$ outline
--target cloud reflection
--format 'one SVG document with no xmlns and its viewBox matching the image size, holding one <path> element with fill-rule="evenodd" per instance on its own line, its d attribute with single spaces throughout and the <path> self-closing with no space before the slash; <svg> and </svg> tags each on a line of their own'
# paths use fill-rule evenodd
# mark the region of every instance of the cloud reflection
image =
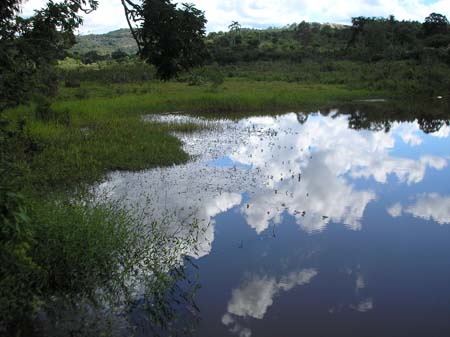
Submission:
<svg viewBox="0 0 450 337">
<path fill-rule="evenodd" d="M 418 122 L 393 125 L 391 132 L 356 130 L 348 128 L 348 117 L 331 112 L 329 116 L 310 116 L 299 121 L 299 116 L 293 113 L 277 117 L 252 117 L 237 122 L 226 120 L 217 121 L 214 129 L 192 134 L 179 134 L 186 151 L 197 159 L 187 164 L 135 173 L 112 173 L 108 181 L 98 186 L 97 192 L 138 206 L 146 211 L 151 219 L 171 215 L 173 228 L 197 218 L 204 230 L 196 247 L 185 253 L 199 257 L 209 254 L 214 236 L 214 217 L 235 208 L 244 217 L 249 226 L 260 234 L 272 224 L 281 224 L 287 216 L 293 217 L 300 228 L 309 233 L 322 231 L 331 223 L 342 223 L 350 230 L 359 230 L 362 225 L 361 220 L 368 204 L 378 198 L 374 190 L 357 188 L 358 181 L 371 179 L 377 183 L 386 183 L 389 176 L 395 176 L 399 182 L 410 185 L 421 182 L 429 168 L 440 170 L 447 166 L 447 159 L 436 156 L 424 155 L 417 159 L 403 158 L 391 154 L 399 137 L 409 146 L 417 146 L 422 143 Z M 419 213 L 442 222 L 448 222 L 448 215 L 424 205 L 423 199 L 421 208 L 417 205 L 402 211 L 414 214 Z M 396 207 L 389 210 L 392 216 L 403 212 Z M 441 129 L 435 137 L 445 137 L 445 130 Z M 443 205 L 448 201 L 434 198 L 433 202 L 439 202 Z"/>
<path fill-rule="evenodd" d="M 296 272 L 292 272 L 282 277 L 277 281 L 275 277 L 270 277 L 266 275 L 262 275 L 251 274 L 248 278 L 240 287 L 233 290 L 232 295 L 227 307 L 227 311 L 222 318 L 222 323 L 228 327 L 232 333 L 240 337 L 247 337 L 251 336 L 251 330 L 242 326 L 237 321 L 237 317 L 246 318 L 263 319 L 268 309 L 273 303 L 274 297 L 282 292 L 286 292 L 297 286 L 308 284 L 318 273 L 314 268 L 309 269 L 304 269 Z"/>
<path fill-rule="evenodd" d="M 408 214 L 418 218 L 435 221 L 440 224 L 450 224 L 450 196 L 442 196 L 437 193 L 420 194 L 415 198 L 415 202 L 411 205 L 405 207 L 398 203 L 388 209 L 389 214 L 394 217 L 398 217 L 404 214 Z"/>
</svg>

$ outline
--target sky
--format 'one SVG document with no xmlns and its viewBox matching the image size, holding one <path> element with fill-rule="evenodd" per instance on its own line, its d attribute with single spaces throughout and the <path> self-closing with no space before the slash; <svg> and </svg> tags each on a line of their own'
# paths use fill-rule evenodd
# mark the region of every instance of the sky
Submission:
<svg viewBox="0 0 450 337">
<path fill-rule="evenodd" d="M 231 21 L 237 21 L 244 27 L 258 28 L 275 27 L 281 27 L 291 23 L 304 21 L 311 22 L 348 24 L 354 16 L 379 16 L 386 17 L 392 14 L 398 19 L 423 21 L 426 16 L 433 12 L 440 13 L 450 18 L 450 0 L 280 0 L 276 1 L 270 0 L 186 0 L 205 12 L 208 21 L 207 28 L 208 32 L 226 30 Z M 127 26 L 120 0 L 99 0 L 99 7 L 97 11 L 86 16 L 84 24 L 80 30 L 80 34 L 103 33 L 122 28 Z M 22 14 L 26 16 L 31 15 L 35 9 L 41 8 L 47 0 L 29 0 L 24 3 Z"/>
</svg>

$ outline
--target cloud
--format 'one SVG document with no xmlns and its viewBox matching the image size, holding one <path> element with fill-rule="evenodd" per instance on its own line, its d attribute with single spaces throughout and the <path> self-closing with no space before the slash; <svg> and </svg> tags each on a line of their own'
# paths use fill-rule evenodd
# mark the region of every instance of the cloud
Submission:
<svg viewBox="0 0 450 337">
<path fill-rule="evenodd" d="M 264 0 L 191 0 L 199 9 L 204 10 L 208 21 L 207 27 L 209 31 L 228 30 L 228 26 L 232 20 L 239 21 L 244 27 L 256 27 L 281 26 L 296 22 L 307 21 L 338 23 L 349 23 L 352 16 L 386 16 L 393 14 L 399 19 L 423 21 L 426 16 L 433 12 L 438 12 L 450 17 L 450 2 L 446 0 L 440 0 L 432 3 L 424 0 L 356 0 L 352 1 L 344 0 L 282 0 L 278 1 Z M 86 17 L 84 26 L 80 29 L 82 33 L 97 32 L 95 33 L 105 32 L 127 26 L 121 5 L 119 0 L 100 0 L 98 11 Z M 45 0 L 30 0 L 24 4 L 24 15 L 32 14 L 32 10 L 44 6 Z"/>
<path fill-rule="evenodd" d="M 433 220 L 441 224 L 450 224 L 450 196 L 442 196 L 436 193 L 431 193 L 418 196 L 418 197 L 415 203 L 404 210 L 404 212 L 412 215 L 416 217 L 428 220 Z"/>
<path fill-rule="evenodd" d="M 422 194 L 417 196 L 413 204 L 405 207 L 398 203 L 388 209 L 388 213 L 393 217 L 398 217 L 404 214 L 408 214 L 418 218 L 435 221 L 440 224 L 450 224 L 450 196 L 442 196 L 437 193 L 429 193 L 427 194 Z"/>
<path fill-rule="evenodd" d="M 417 146 L 421 144 L 422 144 L 422 140 L 419 134 L 420 130 L 419 126 L 417 122 L 413 122 L 415 123 L 409 123 L 405 124 L 401 123 L 394 123 L 393 127 L 392 127 L 399 135 L 406 145 L 407 144 L 408 144 L 412 146 Z"/>
<path fill-rule="evenodd" d="M 189 236 L 188 223 L 198 220 L 201 231 L 197 242 L 183 252 L 192 256 L 201 257 L 209 254 L 214 237 L 215 217 L 234 208 L 259 235 L 273 225 L 281 224 L 287 215 L 293 217 L 301 230 L 310 233 L 324 231 L 330 222 L 344 224 L 348 229 L 359 230 L 367 204 L 377 199 L 375 192 L 369 189 L 357 190 L 351 180 L 372 178 L 379 183 L 385 183 L 390 175 L 396 176 L 400 183 L 413 184 L 422 181 L 428 168 L 443 169 L 447 164 L 447 159 L 435 156 L 424 155 L 417 160 L 390 155 L 401 130 L 394 127 L 389 133 L 349 129 L 347 117 L 342 115 L 333 117 L 311 116 L 301 125 L 296 114 L 292 113 L 278 117 L 254 117 L 235 122 L 227 120 L 218 121 L 218 126 L 198 133 L 179 135 L 187 152 L 197 159 L 184 165 L 155 169 L 137 173 L 127 172 L 112 173 L 107 181 L 96 187 L 98 195 L 107 195 L 110 199 L 121 200 L 148 214 L 148 220 L 168 219 L 163 230 Z M 403 213 L 401 205 L 395 205 L 387 211 L 395 217 Z M 405 124 L 406 129 L 414 128 L 412 124 Z"/>
<path fill-rule="evenodd" d="M 395 218 L 401 216 L 402 212 L 402 207 L 400 203 L 399 203 L 394 204 L 394 205 L 387 209 L 388 214 Z"/>
<path fill-rule="evenodd" d="M 273 304 L 274 298 L 279 293 L 288 291 L 297 286 L 308 284 L 318 273 L 315 269 L 311 268 L 293 272 L 281 277 L 278 282 L 275 277 L 270 277 L 266 275 L 258 275 L 252 274 L 240 287 L 233 290 L 232 295 L 227 307 L 227 311 L 222 318 L 222 323 L 230 328 L 230 332 L 241 337 L 250 337 L 251 333 L 250 329 L 242 327 L 237 321 L 237 317 L 245 318 L 263 319 L 269 307 Z"/>
<path fill-rule="evenodd" d="M 261 117 L 243 122 L 243 127 L 254 130 L 231 156 L 232 160 L 249 165 L 258 169 L 263 179 L 257 189 L 253 190 L 250 202 L 242 207 L 247 223 L 259 233 L 267 229 L 271 223 L 282 223 L 283 214 L 288 214 L 294 217 L 301 228 L 309 233 L 324 230 L 329 222 L 342 223 L 351 229 L 358 230 L 361 226 L 360 220 L 368 203 L 376 199 L 375 193 L 371 191 L 357 191 L 348 181 L 346 175 L 356 179 L 365 179 L 372 178 L 379 183 L 386 183 L 389 175 L 395 175 L 400 182 L 410 185 L 422 181 L 428 168 L 443 169 L 447 164 L 447 159 L 435 156 L 424 155 L 417 160 L 393 156 L 388 152 L 395 147 L 395 135 L 414 134 L 415 144 L 421 143 L 418 123 L 404 123 L 402 127 L 395 125 L 390 133 L 348 129 L 348 121 L 346 115 L 333 118 L 311 118 L 302 125 L 298 125 L 296 113 L 277 118 Z M 297 178 L 301 173 L 301 183 Z"/>
<path fill-rule="evenodd" d="M 199 180 L 198 176 L 204 176 L 214 180 L 220 186 L 229 185 L 231 190 L 239 191 L 239 182 L 226 181 L 226 169 L 206 167 L 199 170 L 198 164 L 194 163 L 189 164 L 175 168 L 156 169 L 138 174 L 126 172 L 117 172 L 110 175 L 110 179 L 96 186 L 96 194 L 113 200 L 118 200 L 145 214 L 148 222 L 160 219 L 163 223 L 162 229 L 167 233 L 176 233 L 180 237 L 188 237 L 191 229 L 190 224 L 197 220 L 200 230 L 197 241 L 180 253 L 189 255 L 198 258 L 209 254 L 211 250 L 211 245 L 214 240 L 214 217 L 242 203 L 242 194 L 238 193 L 208 189 L 209 180 Z"/>
<path fill-rule="evenodd" d="M 450 134 L 450 126 L 446 125 L 443 125 L 440 130 L 436 132 L 429 134 L 431 135 L 440 138 L 447 138 Z"/>
<path fill-rule="evenodd" d="M 278 290 L 278 285 L 275 278 L 253 276 L 244 286 L 233 290 L 231 299 L 228 305 L 228 312 L 240 317 L 250 317 L 258 319 L 262 319 L 264 316 L 267 310 L 273 303 L 273 299 Z"/>
</svg>

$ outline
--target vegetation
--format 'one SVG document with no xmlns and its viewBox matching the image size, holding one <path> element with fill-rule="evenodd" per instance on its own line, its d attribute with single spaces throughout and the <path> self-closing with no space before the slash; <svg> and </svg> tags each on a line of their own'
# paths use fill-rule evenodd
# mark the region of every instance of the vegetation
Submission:
<svg viewBox="0 0 450 337">
<path fill-rule="evenodd" d="M 28 19 L 17 17 L 21 1 L 8 0 L 0 5 L 0 253 L 0 336 L 24 336 L 36 333 L 34 321 L 38 313 L 48 315 L 47 325 L 52 323 L 50 312 L 62 302 L 66 308 L 109 308 L 113 310 L 127 304 L 137 305 L 133 293 L 138 283 L 143 284 L 153 326 L 167 328 L 173 316 L 166 294 L 185 299 L 195 312 L 193 297 L 198 285 L 177 295 L 177 282 L 186 278 L 180 259 L 184 251 L 193 244 L 198 229 L 195 223 L 189 225 L 189 235 L 183 238 L 159 230 L 162 224 L 135 214 L 133 210 L 105 201 L 93 202 L 88 189 L 112 170 L 141 170 L 157 166 L 179 164 L 190 160 L 173 132 L 189 132 L 205 126 L 166 124 L 142 121 L 145 114 L 178 111 L 207 114 L 212 117 L 217 113 L 252 113 L 319 109 L 345 102 L 350 104 L 351 127 L 389 130 L 389 118 L 384 112 L 367 107 L 365 115 L 352 105 L 352 101 L 376 97 L 403 98 L 418 94 L 429 99 L 437 95 L 447 95 L 450 84 L 449 25 L 445 16 L 433 13 L 423 23 L 399 21 L 394 18 L 354 18 L 351 26 L 324 25 L 304 22 L 280 29 L 259 30 L 242 28 L 238 22 L 232 22 L 229 32 L 204 34 L 206 20 L 203 13 L 188 4 L 178 8 L 168 1 L 145 0 L 142 6 L 123 0 L 128 17 L 143 23 L 129 31 L 121 31 L 101 36 L 79 37 L 83 44 L 75 45 L 74 31 L 82 22 L 80 14 L 97 8 L 97 1 L 71 0 L 51 2 Z M 449 120 L 438 114 L 422 115 L 423 108 L 403 104 L 401 118 L 417 118 L 423 130 L 430 133 Z M 208 65 L 198 69 L 205 59 Z M 131 54 L 139 50 L 139 58 Z M 137 49 L 131 42 L 137 40 Z"/>
<path fill-rule="evenodd" d="M 157 223 L 138 218 L 131 211 L 109 203 L 94 203 L 87 192 L 87 183 L 96 181 L 110 169 L 141 169 L 156 165 L 178 163 L 188 159 L 176 138 L 168 134 L 169 129 L 153 124 L 143 124 L 137 116 L 126 121 L 130 129 L 122 128 L 123 117 L 100 121 L 96 119 L 87 125 L 72 117 L 69 110 L 54 108 L 52 102 L 58 90 L 56 62 L 75 41 L 73 32 L 82 22 L 79 12 L 88 12 L 96 8 L 98 1 L 71 0 L 55 3 L 51 1 L 33 16 L 24 20 L 16 15 L 22 2 L 13 0 L 1 4 L 0 51 L 1 55 L 0 98 L 0 174 L 0 263 L 0 336 L 30 336 L 38 332 L 34 323 L 37 314 L 44 315 L 44 323 L 52 324 L 51 313 L 56 302 L 63 303 L 64 307 L 80 307 L 84 306 L 116 309 L 135 300 L 129 295 L 135 293 L 138 279 L 140 289 L 149 289 L 144 297 L 162 309 L 148 313 L 156 327 L 169 320 L 170 308 L 162 302 L 163 295 L 180 296 L 188 302 L 192 300 L 191 293 L 176 287 L 174 283 L 184 277 L 183 268 L 180 258 L 186 246 L 192 247 L 196 224 L 189 227 L 192 234 L 179 239 L 175 234 L 162 232 Z M 67 335 L 86 327 L 82 324 L 62 334 Z M 5 111 L 21 104 L 18 110 Z M 21 108 L 27 121 L 21 118 Z M 118 61 L 124 56 L 115 54 Z"/>
<path fill-rule="evenodd" d="M 99 55 L 111 55 L 114 51 L 120 50 L 130 55 L 136 54 L 138 50 L 135 41 L 130 33 L 129 29 L 120 29 L 104 34 L 96 34 L 80 35 L 76 37 L 77 43 L 70 49 L 70 53 L 76 57 L 80 57 L 90 51 L 94 51 Z"/>
<path fill-rule="evenodd" d="M 206 19 L 203 12 L 197 9 L 191 4 L 182 4 L 180 9 L 168 0 L 146 0 L 141 4 L 122 0 L 129 26 L 133 36 L 137 43 L 140 56 L 149 63 L 155 65 L 158 77 L 164 80 L 172 79 L 182 70 L 189 70 L 202 64 L 206 56 L 206 51 L 204 40 Z M 132 22 L 140 24 L 139 28 L 134 28 Z"/>
<path fill-rule="evenodd" d="M 220 67 L 224 76 L 244 77 L 259 80 L 285 80 L 291 82 L 333 84 L 344 84 L 367 88 L 384 88 L 401 96 L 417 95 L 447 94 L 450 86 L 449 80 L 450 58 L 449 48 L 450 42 L 450 32 L 447 17 L 432 12 L 422 23 L 411 21 L 400 21 L 391 16 L 386 18 L 354 17 L 350 26 L 301 22 L 282 28 L 272 28 L 259 30 L 244 28 L 237 22 L 230 23 L 229 32 L 211 32 L 205 38 L 208 68 Z M 82 44 L 90 38 L 86 37 L 79 42 Z M 178 77 L 190 76 L 182 73 Z M 130 40 L 132 35 L 128 32 Z"/>
</svg>

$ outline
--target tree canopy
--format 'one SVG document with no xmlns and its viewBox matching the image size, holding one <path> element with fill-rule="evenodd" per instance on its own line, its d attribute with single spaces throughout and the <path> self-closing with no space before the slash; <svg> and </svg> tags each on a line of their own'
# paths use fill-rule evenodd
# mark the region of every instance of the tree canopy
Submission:
<svg viewBox="0 0 450 337">
<path fill-rule="evenodd" d="M 206 48 L 204 43 L 206 19 L 204 13 L 190 4 L 183 4 L 179 7 L 168 0 L 144 0 L 141 5 L 128 0 L 122 0 L 131 31 L 138 45 L 140 56 L 148 62 L 156 66 L 158 76 L 165 80 L 175 77 L 182 70 L 189 70 L 202 64 L 206 57 Z"/>
<path fill-rule="evenodd" d="M 83 22 L 80 12 L 88 13 L 96 9 L 98 5 L 98 0 L 65 0 L 61 2 L 48 1 L 46 7 L 35 11 L 34 15 L 24 19 L 18 15 L 22 0 L 8 0 L 0 5 L 0 111 L 7 107 L 26 101 L 34 88 L 38 88 L 39 91 L 48 94 L 53 90 L 55 79 L 50 78 L 53 74 L 49 67 L 58 59 L 63 58 L 66 50 L 76 42 L 74 32 Z"/>
<path fill-rule="evenodd" d="M 438 34 L 444 34 L 448 33 L 449 29 L 449 21 L 444 15 L 436 13 L 431 13 L 425 20 L 423 24 L 424 31 L 426 36 L 428 36 Z"/>
</svg>

